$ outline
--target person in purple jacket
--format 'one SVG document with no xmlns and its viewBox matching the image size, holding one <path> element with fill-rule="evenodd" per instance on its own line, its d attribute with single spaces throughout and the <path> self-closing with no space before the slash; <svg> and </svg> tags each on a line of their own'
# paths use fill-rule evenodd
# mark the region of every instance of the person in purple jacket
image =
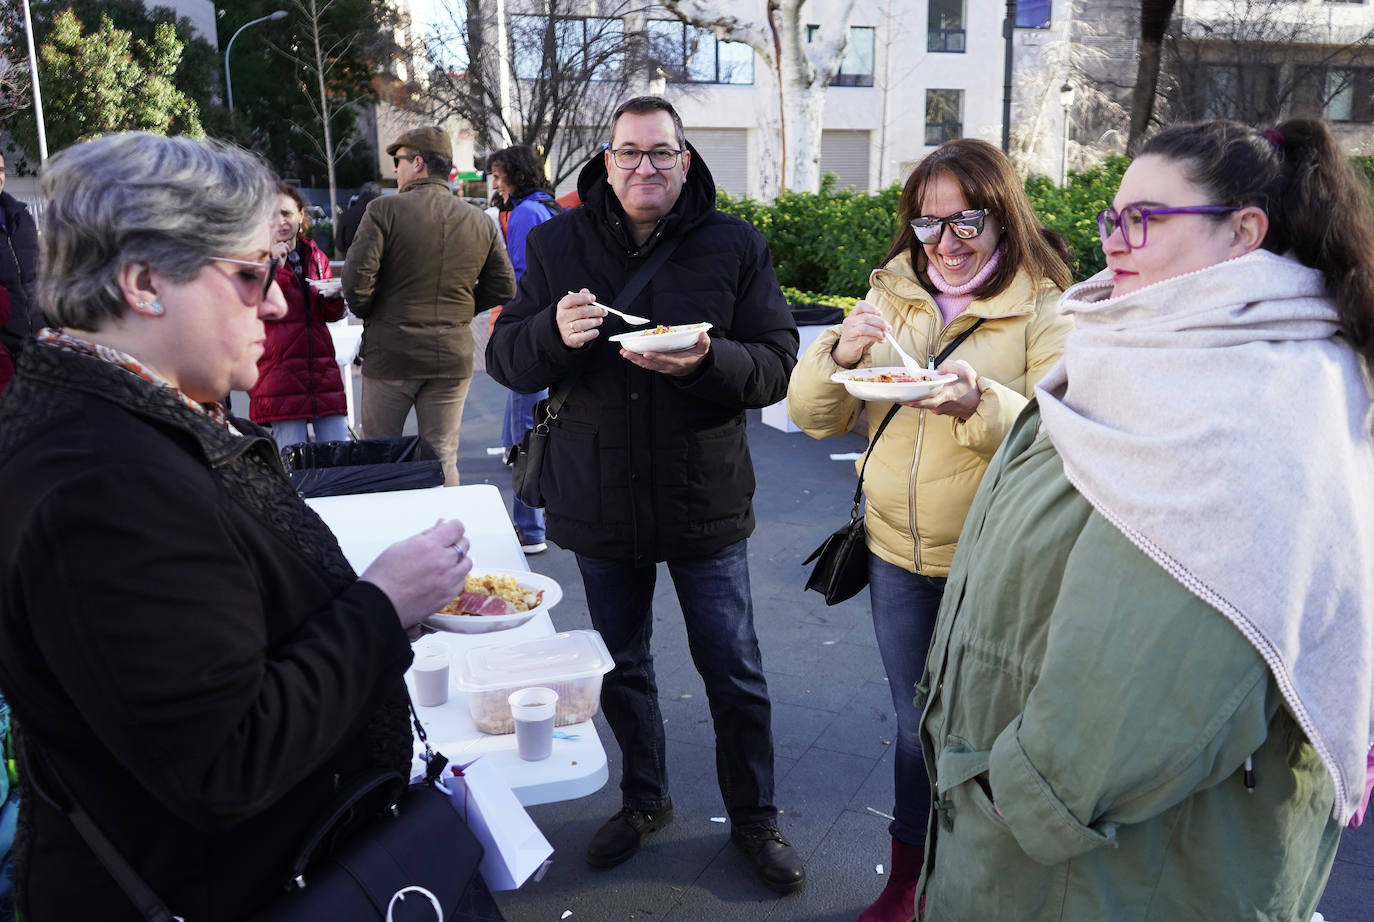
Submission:
<svg viewBox="0 0 1374 922">
<path fill-rule="evenodd" d="M 552 195 L 537 155 L 529 145 L 514 145 L 495 152 L 488 158 L 487 169 L 491 187 L 500 199 L 498 206 L 502 212 L 500 222 L 517 285 L 525 267 L 525 239 L 529 231 L 562 210 Z M 508 456 L 512 446 L 519 444 L 525 431 L 533 428 L 533 409 L 537 401 L 547 397 L 547 389 L 528 394 L 511 391 L 508 396 L 502 430 L 503 443 Z M 513 499 L 513 519 L 523 551 L 528 555 L 546 551 L 544 514 L 542 510 L 528 506 L 517 497 Z"/>
</svg>

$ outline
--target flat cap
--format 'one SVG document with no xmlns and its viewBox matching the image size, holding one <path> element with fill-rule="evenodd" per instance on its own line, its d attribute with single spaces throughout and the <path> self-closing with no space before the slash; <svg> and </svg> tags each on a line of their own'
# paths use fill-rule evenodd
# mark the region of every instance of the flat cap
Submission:
<svg viewBox="0 0 1374 922">
<path fill-rule="evenodd" d="M 452 161 L 452 148 L 449 135 L 437 126 L 428 126 L 410 130 L 403 133 L 387 146 L 386 151 L 388 155 L 395 156 L 396 152 L 403 147 L 420 154 L 438 155 Z"/>
</svg>

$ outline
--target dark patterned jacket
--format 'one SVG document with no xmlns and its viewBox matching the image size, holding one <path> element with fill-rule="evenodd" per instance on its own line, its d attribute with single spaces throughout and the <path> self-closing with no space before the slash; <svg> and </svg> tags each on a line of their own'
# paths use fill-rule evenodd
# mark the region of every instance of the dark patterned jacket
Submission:
<svg viewBox="0 0 1374 922">
<path fill-rule="evenodd" d="M 0 327 L 0 342 L 13 357 L 18 355 L 44 323 L 37 301 L 35 287 L 38 256 L 38 239 L 35 221 L 25 204 L 7 192 L 0 192 L 0 209 L 4 214 L 5 230 L 0 230 L 0 286 L 8 292 L 10 300 L 10 316 Z"/>
<path fill-rule="evenodd" d="M 358 581 L 332 535 L 283 478 L 275 446 L 255 425 L 236 419 L 237 436 L 181 403 L 173 393 L 104 362 L 38 343 L 25 350 L 0 413 L 0 636 L 0 686 L 21 728 L 26 753 L 16 879 L 20 910 L 28 920 L 141 919 L 66 819 L 33 790 L 34 779 L 51 795 L 53 766 L 106 835 L 175 914 L 200 921 L 242 919 L 280 887 L 303 833 L 334 798 L 339 782 L 378 765 L 404 770 L 412 752 L 402 678 L 412 656 L 391 604 L 376 586 Z"/>
</svg>

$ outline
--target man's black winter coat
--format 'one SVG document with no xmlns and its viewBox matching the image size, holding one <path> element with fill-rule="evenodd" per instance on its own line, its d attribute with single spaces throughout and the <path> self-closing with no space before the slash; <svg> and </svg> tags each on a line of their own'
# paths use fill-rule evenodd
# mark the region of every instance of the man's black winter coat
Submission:
<svg viewBox="0 0 1374 922">
<path fill-rule="evenodd" d="M 505 386 L 527 394 L 578 377 L 552 429 L 542 477 L 548 538 L 582 555 L 646 564 L 667 559 L 710 555 L 752 534 L 754 475 L 747 444 L 745 409 L 766 406 L 783 398 L 799 344 L 795 324 L 779 288 L 764 238 L 746 222 L 715 210 L 715 186 L 705 163 L 695 151 L 678 201 L 641 248 L 629 236 L 626 217 L 608 183 L 599 152 L 581 171 L 578 188 L 584 204 L 538 226 L 527 237 L 527 266 L 514 300 L 501 311 L 486 352 L 488 373 Z M 681 238 L 675 251 L 627 310 L 668 326 L 710 321 L 711 346 L 701 366 L 681 379 L 644 370 L 625 360 L 609 337 L 632 328 L 608 315 L 597 338 L 578 350 L 565 347 L 555 323 L 556 303 L 568 292 L 586 287 L 605 305 L 611 302 L 654 248 L 673 235 Z"/>
</svg>

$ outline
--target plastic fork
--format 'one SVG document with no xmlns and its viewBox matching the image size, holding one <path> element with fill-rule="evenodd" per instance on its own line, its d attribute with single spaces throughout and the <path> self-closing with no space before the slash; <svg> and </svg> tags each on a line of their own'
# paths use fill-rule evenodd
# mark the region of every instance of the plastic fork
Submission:
<svg viewBox="0 0 1374 922">
<path fill-rule="evenodd" d="M 928 370 L 924 367 L 915 359 L 906 353 L 890 333 L 884 333 L 885 337 L 898 354 L 906 371 L 913 376 L 925 376 Z"/>
<path fill-rule="evenodd" d="M 620 311 L 612 307 L 603 304 L 597 301 L 593 301 L 591 306 L 596 306 L 620 317 L 629 324 L 634 325 L 643 325 L 652 322 L 649 318 L 642 317 Z M 569 291 L 568 294 L 575 294 L 578 292 Z"/>
</svg>

